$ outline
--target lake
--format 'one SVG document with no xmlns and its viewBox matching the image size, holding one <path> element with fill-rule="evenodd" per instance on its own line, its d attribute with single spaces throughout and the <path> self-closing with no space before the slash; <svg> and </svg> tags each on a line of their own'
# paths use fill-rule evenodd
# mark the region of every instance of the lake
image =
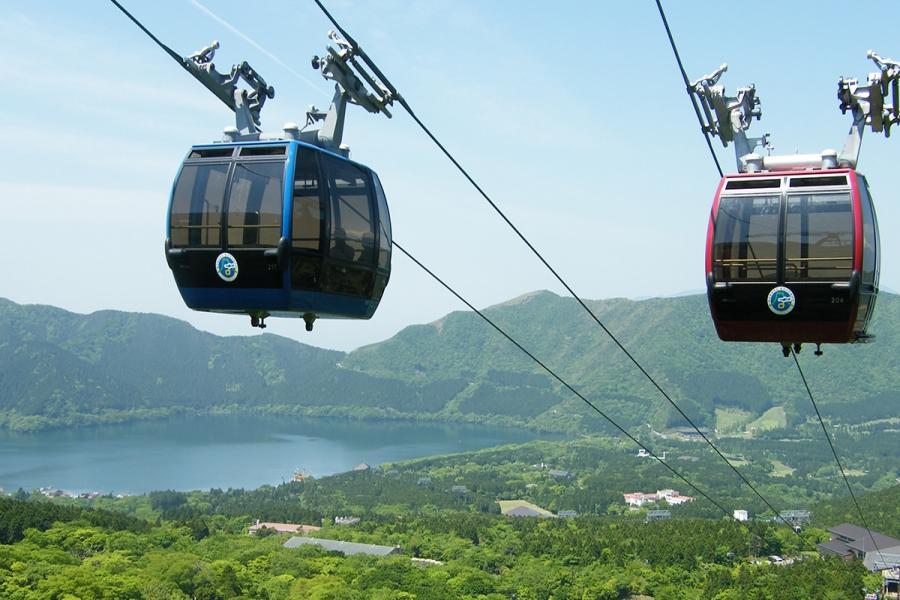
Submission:
<svg viewBox="0 0 900 600">
<path fill-rule="evenodd" d="M 71 492 L 136 493 L 165 489 L 251 488 L 288 481 L 297 468 L 318 477 L 350 470 L 362 462 L 371 465 L 432 455 L 474 450 L 507 443 L 518 443 L 540 438 L 558 440 L 560 436 L 507 428 L 470 425 L 450 425 L 248 416 L 203 416 L 26 434 L 0 433 L 0 486 L 7 491 L 51 486 Z"/>
</svg>

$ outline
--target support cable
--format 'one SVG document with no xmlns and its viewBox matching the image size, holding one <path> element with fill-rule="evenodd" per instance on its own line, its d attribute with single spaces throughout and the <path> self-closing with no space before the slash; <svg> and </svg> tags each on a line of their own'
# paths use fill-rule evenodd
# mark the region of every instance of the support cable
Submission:
<svg viewBox="0 0 900 600">
<path fill-rule="evenodd" d="M 340 33 L 354 47 L 356 52 L 381 79 L 394 97 L 427 135 L 502 219 L 588 314 L 664 398 L 716 453 L 775 515 L 784 522 L 779 512 L 737 468 L 731 463 L 709 438 L 680 407 L 587 305 L 566 281 L 489 196 L 465 169 L 417 116 L 408 103 L 359 46 L 352 37 L 327 10 L 320 0 L 313 0 Z"/>
<path fill-rule="evenodd" d="M 116 0 L 109 0 L 162 49 L 168 54 L 177 62 L 182 65 L 185 69 L 190 71 L 186 65 L 184 58 L 175 52 L 160 40 L 151 32 L 135 17 Z"/>
<path fill-rule="evenodd" d="M 723 171 L 720 165 L 712 144 L 711 139 L 705 125 L 695 98 L 691 84 L 684 67 L 660 0 L 656 0 L 656 4 L 661 18 L 667 34 L 668 39 L 679 68 L 682 78 L 684 82 L 686 91 L 691 100 L 692 105 L 708 147 L 713 160 L 720 177 L 724 176 Z"/>
<path fill-rule="evenodd" d="M 839 469 L 844 482 L 862 522 L 883 564 L 887 564 L 877 543 L 854 493 L 829 433 L 820 412 L 800 364 L 795 350 L 791 347 L 791 353 L 805 388 L 816 414 L 819 423 Z"/>
<path fill-rule="evenodd" d="M 566 381 L 553 370 L 522 345 L 486 315 L 467 300 L 436 274 L 417 259 L 394 239 L 391 244 L 448 291 L 522 352 L 619 431 L 667 469 L 712 504 L 718 508 L 728 517 L 736 521 L 745 528 L 750 535 L 756 537 L 764 546 L 767 542 L 761 535 L 757 533 L 745 522 L 740 520 L 681 473 L 656 454 Z"/>
<path fill-rule="evenodd" d="M 482 311 L 478 309 L 447 283 L 416 258 L 394 239 L 392 245 L 459 300 L 551 376 L 602 417 L 621 433 L 645 451 L 673 474 L 731 518 L 735 518 L 733 514 L 664 460 L 653 452 L 633 435 L 620 425 L 591 401 L 577 390 L 559 375 L 492 320 Z"/>
</svg>

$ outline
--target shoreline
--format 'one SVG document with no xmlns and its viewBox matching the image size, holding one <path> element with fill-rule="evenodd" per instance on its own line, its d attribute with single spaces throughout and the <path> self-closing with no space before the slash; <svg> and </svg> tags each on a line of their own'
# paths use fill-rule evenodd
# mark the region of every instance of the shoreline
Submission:
<svg viewBox="0 0 900 600">
<path fill-rule="evenodd" d="M 166 488 L 183 491 L 219 489 L 250 489 L 289 482 L 299 468 L 319 478 L 351 471 L 362 463 L 376 465 L 429 458 L 544 439 L 565 439 L 569 436 L 523 428 L 487 424 L 386 419 L 349 419 L 345 417 L 291 415 L 288 419 L 272 412 L 248 411 L 219 411 L 203 414 L 183 410 L 179 415 L 111 424 L 105 427 L 60 428 L 23 434 L 0 433 L 0 453 L 14 458 L 0 472 L 0 481 L 8 494 L 21 489 L 51 497 L 98 493 L 102 495 L 133 495 Z"/>
<path fill-rule="evenodd" d="M 531 431 L 536 433 L 577 434 L 583 433 L 579 420 L 568 427 L 560 423 L 538 423 L 497 415 L 482 415 L 474 413 L 406 413 L 390 409 L 367 408 L 362 410 L 340 406 L 311 407 L 283 405 L 266 405 L 247 407 L 234 404 L 222 404 L 203 409 L 177 406 L 123 411 L 114 410 L 101 413 L 76 413 L 63 417 L 52 418 L 41 415 L 21 415 L 14 411 L 0 411 L 0 430 L 17 435 L 39 434 L 48 432 L 171 419 L 177 417 L 209 417 L 249 415 L 256 416 L 276 416 L 302 419 L 306 418 L 379 423 L 425 423 L 441 425 L 483 425 Z"/>
</svg>

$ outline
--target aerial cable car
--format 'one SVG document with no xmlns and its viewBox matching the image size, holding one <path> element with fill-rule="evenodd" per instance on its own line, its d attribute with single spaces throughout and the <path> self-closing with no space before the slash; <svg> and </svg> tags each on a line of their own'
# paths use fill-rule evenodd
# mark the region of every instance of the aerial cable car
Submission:
<svg viewBox="0 0 900 600">
<path fill-rule="evenodd" d="M 700 99 L 706 131 L 720 138 L 724 146 L 734 141 L 738 173 L 725 175 L 719 183 L 712 206 L 706 245 L 706 274 L 708 302 L 718 336 L 725 341 L 779 342 L 786 357 L 800 350 L 802 343 L 815 343 L 820 356 L 822 343 L 868 342 L 874 338 L 868 331 L 877 296 L 880 259 L 879 235 L 874 206 L 866 178 L 856 170 L 862 136 L 866 125 L 889 136 L 890 126 L 900 119 L 897 90 L 900 63 L 883 59 L 870 50 L 869 55 L 882 70 L 871 75 L 865 86 L 852 79 L 841 79 L 838 94 L 843 112 L 850 110 L 854 120 L 843 151 L 825 150 L 819 154 L 776 156 L 755 154 L 756 147 L 769 148 L 768 135 L 750 139 L 745 133 L 753 119 L 761 116 L 754 86 L 739 89 L 736 97 L 727 97 L 722 86 L 716 85 L 727 65 L 691 84 L 691 90 Z M 884 98 L 894 93 L 891 107 L 884 106 Z"/>
<path fill-rule="evenodd" d="M 264 328 L 267 316 L 303 317 L 309 331 L 317 318 L 369 319 L 375 312 L 391 274 L 391 228 L 387 199 L 376 172 L 349 159 L 349 150 L 341 145 L 347 102 L 390 117 L 391 94 L 353 60 L 354 48 L 332 31 L 329 35 L 339 49 L 329 47 L 327 56 L 313 58 L 313 67 L 335 83 L 335 95 L 327 113 L 310 107 L 306 126 L 322 120 L 319 130 L 304 131 L 289 122 L 279 134 L 262 134 L 258 117 L 266 98 L 273 98 L 274 90 L 245 62 L 232 68 L 230 76 L 217 72 L 212 62 L 218 42 L 182 60 L 182 65 L 236 113 L 236 127 L 227 129 L 222 141 L 193 146 L 184 160 L 171 191 L 164 253 L 185 304 L 194 310 L 249 315 L 252 326 Z M 374 90 L 369 92 L 353 70 L 357 69 Z M 238 88 L 240 79 L 251 86 L 250 90 Z"/>
</svg>

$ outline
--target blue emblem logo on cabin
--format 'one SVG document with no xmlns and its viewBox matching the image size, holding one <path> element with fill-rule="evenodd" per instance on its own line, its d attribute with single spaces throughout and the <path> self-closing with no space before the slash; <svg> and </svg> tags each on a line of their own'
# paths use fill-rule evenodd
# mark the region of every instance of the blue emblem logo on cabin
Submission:
<svg viewBox="0 0 900 600">
<path fill-rule="evenodd" d="M 220 278 L 227 282 L 232 282 L 238 277 L 238 264 L 235 258 L 230 253 L 224 252 L 217 257 L 215 264 L 216 271 Z"/>
<path fill-rule="evenodd" d="M 783 286 L 779 286 L 772 289 L 769 293 L 767 299 L 767 303 L 770 311 L 777 315 L 782 316 L 789 314 L 795 308 L 796 300 L 794 293 L 788 288 Z"/>
</svg>

